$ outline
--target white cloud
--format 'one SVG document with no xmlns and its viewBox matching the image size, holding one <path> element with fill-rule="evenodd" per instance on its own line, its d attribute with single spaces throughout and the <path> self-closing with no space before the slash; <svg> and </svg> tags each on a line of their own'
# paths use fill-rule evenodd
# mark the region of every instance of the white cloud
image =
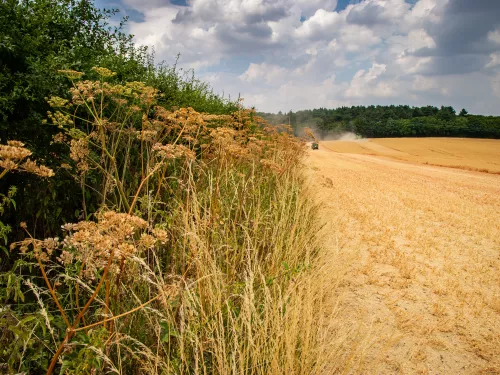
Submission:
<svg viewBox="0 0 500 375">
<path fill-rule="evenodd" d="M 459 0 L 418 0 L 413 6 L 404 0 L 367 0 L 347 6 L 343 11 L 334 11 L 338 0 L 188 0 L 188 6 L 176 6 L 161 0 L 124 0 L 130 6 L 144 14 L 144 22 L 131 22 L 129 31 L 135 35 L 138 44 L 154 45 L 157 59 L 173 62 L 177 53 L 181 53 L 180 66 L 194 68 L 202 78 L 207 79 L 218 92 L 230 93 L 234 97 L 241 93 L 247 105 L 257 105 L 261 110 L 272 111 L 324 106 L 395 103 L 467 106 L 468 111 L 486 111 L 500 113 L 497 101 L 491 94 L 500 92 L 500 21 L 477 38 L 486 42 L 490 50 L 464 53 L 457 59 L 450 57 L 461 44 L 446 43 L 453 38 L 461 38 L 453 32 L 447 33 L 452 5 L 457 6 Z M 459 76 L 455 70 L 462 65 L 467 71 Z M 491 50 L 495 43 L 499 44 L 497 50 Z M 474 8 L 473 3 L 467 3 L 467 7 Z"/>
<path fill-rule="evenodd" d="M 377 44 L 381 42 L 381 38 L 375 35 L 373 31 L 368 28 L 363 26 L 352 25 L 348 25 L 341 30 L 339 41 L 344 45 L 347 50 L 351 52 L 356 51 L 360 51 L 363 47 L 370 46 Z"/>
<path fill-rule="evenodd" d="M 500 52 L 495 52 L 490 55 L 490 61 L 486 64 L 485 68 L 490 68 L 495 67 L 500 65 Z"/>
<path fill-rule="evenodd" d="M 293 3 L 301 10 L 301 16 L 308 17 L 312 15 L 319 9 L 323 9 L 327 11 L 333 11 L 337 6 L 337 0 L 297 0 Z"/>
<path fill-rule="evenodd" d="M 432 37 L 428 35 L 424 29 L 417 29 L 415 30 L 411 30 L 408 34 L 407 40 L 408 51 L 414 52 L 422 48 L 432 48 L 436 46 L 436 45 Z"/>
<path fill-rule="evenodd" d="M 363 98 L 371 96 L 374 97 L 387 97 L 392 95 L 393 91 L 391 87 L 388 83 L 378 81 L 378 78 L 386 71 L 387 67 L 385 64 L 380 64 L 373 62 L 372 66 L 368 71 L 360 70 L 355 74 L 346 92 L 346 98 Z"/>
<path fill-rule="evenodd" d="M 414 81 L 413 79 L 412 89 L 416 91 L 426 92 L 434 89 L 437 87 L 436 82 L 434 79 L 428 77 L 422 76 L 415 76 Z"/>
<path fill-rule="evenodd" d="M 500 73 L 498 73 L 494 78 L 492 81 L 491 88 L 492 86 L 492 91 L 494 94 L 496 96 L 500 98 Z"/>
<path fill-rule="evenodd" d="M 287 70 L 279 66 L 275 65 L 270 65 L 265 63 L 259 64 L 250 63 L 249 67 L 243 74 L 239 76 L 240 79 L 247 82 L 252 82 L 262 80 L 269 84 L 278 83 L 282 81 L 287 75 Z"/>
<path fill-rule="evenodd" d="M 488 34 L 488 40 L 489 40 L 500 45 L 500 28 L 493 31 L 490 31 Z"/>
<path fill-rule="evenodd" d="M 339 13 L 325 10 L 326 9 L 318 9 L 313 16 L 306 20 L 296 31 L 296 35 L 301 38 L 318 39 L 328 38 L 328 36 L 333 34 L 340 29 L 341 25 L 343 25 L 345 20 Z"/>
</svg>

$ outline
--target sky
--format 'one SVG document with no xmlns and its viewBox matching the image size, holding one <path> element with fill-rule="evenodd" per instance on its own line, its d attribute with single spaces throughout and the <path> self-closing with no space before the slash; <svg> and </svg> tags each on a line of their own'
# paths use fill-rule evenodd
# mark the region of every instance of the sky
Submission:
<svg viewBox="0 0 500 375">
<path fill-rule="evenodd" d="M 122 15 L 130 16 L 127 31 L 134 35 L 136 44 L 154 47 L 156 60 L 172 64 L 180 53 L 179 66 L 185 69 L 194 69 L 196 76 L 210 83 L 216 92 L 235 98 L 240 94 L 246 106 L 254 106 L 260 111 L 271 112 L 357 105 L 394 104 L 452 106 L 458 111 L 465 107 L 470 113 L 500 115 L 500 0 L 97 0 L 98 7 L 119 8 Z"/>
</svg>

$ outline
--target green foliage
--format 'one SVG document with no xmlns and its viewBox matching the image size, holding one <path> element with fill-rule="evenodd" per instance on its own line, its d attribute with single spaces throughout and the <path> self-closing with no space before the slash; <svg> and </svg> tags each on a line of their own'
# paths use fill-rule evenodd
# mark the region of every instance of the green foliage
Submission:
<svg viewBox="0 0 500 375">
<path fill-rule="evenodd" d="M 40 337 L 47 337 L 48 331 L 46 327 L 46 318 L 51 319 L 38 312 L 20 317 L 13 311 L 7 307 L 0 310 L 0 341 L 3 345 L 0 348 L 0 366 L 7 365 L 6 372 L 10 369 L 16 368 L 17 372 L 36 373 L 43 370 L 48 364 L 50 353 L 47 349 L 47 345 L 51 343 Z M 0 370 L 3 370 L 1 366 Z"/>
<path fill-rule="evenodd" d="M 296 169 L 303 145 L 287 133 L 264 128 L 262 120 L 235 102 L 214 94 L 209 86 L 194 77 L 193 72 L 163 65 L 156 66 L 146 48 L 135 48 L 130 36 L 106 24 L 116 10 L 102 11 L 86 0 L 7 0 L 0 2 L 0 139 L 24 141 L 33 153 L 33 158 L 56 171 L 54 178 L 44 180 L 28 175 L 7 174 L 0 180 L 2 222 L 0 233 L 13 250 L 0 271 L 0 372 L 85 374 L 92 373 L 228 373 L 230 368 L 239 373 L 268 374 L 271 364 L 276 374 L 297 368 L 297 373 L 311 373 L 310 368 L 321 367 L 313 350 L 300 350 L 317 340 L 308 323 L 322 297 L 300 278 L 313 272 L 315 221 L 309 200 L 302 198 L 302 182 Z M 60 70 L 80 70 L 88 81 L 81 86 L 56 73 Z M 79 222 L 65 227 L 64 242 L 54 237 L 61 234 L 61 224 Z M 105 71 L 94 66 L 101 66 L 115 71 L 104 82 Z M 131 232 L 126 228 L 128 223 L 142 230 Z M 97 95 L 88 95 L 88 84 Z M 55 127 L 43 122 L 48 117 Z"/>
<path fill-rule="evenodd" d="M 55 170 L 67 156 L 69 150 L 51 141 L 58 129 L 43 125 L 42 121 L 49 109 L 46 99 L 52 96 L 67 97 L 67 91 L 72 83 L 57 73 L 58 69 L 73 69 L 85 73 L 85 79 L 98 79 L 98 74 L 92 70 L 92 66 L 104 66 L 118 73 L 112 78 L 113 83 L 140 81 L 158 89 L 162 95 L 160 104 L 168 108 L 189 106 L 200 112 L 228 114 L 236 110 L 236 103 L 214 94 L 209 86 L 195 78 L 192 72 L 184 72 L 175 65 L 171 67 L 165 65 L 155 66 L 154 57 L 145 47 L 136 48 L 131 36 L 122 31 L 126 19 L 117 27 L 111 27 L 109 23 L 110 17 L 115 16 L 119 10 L 101 10 L 96 8 L 91 0 L 5 0 L 0 3 L 0 140 L 17 139 L 27 144 L 36 159 Z M 17 197 L 18 209 L 15 214 L 10 211 L 6 212 L 2 221 L 12 227 L 11 237 L 19 239 L 24 235 L 17 227 L 17 220 L 26 221 L 34 231 L 34 235 L 44 236 L 58 234 L 61 223 L 75 220 L 83 212 L 81 185 L 68 174 L 63 171 L 50 181 L 44 181 L 28 176 L 9 175 L 0 182 L 0 191 L 6 191 L 9 186 L 19 186 Z M 95 205 L 90 196 L 89 205 Z"/>
<path fill-rule="evenodd" d="M 16 201 L 13 199 L 18 189 L 14 186 L 11 186 L 8 190 L 7 195 L 0 193 L 0 217 L 4 214 L 6 207 L 12 206 L 15 210 L 16 206 Z M 0 249 L 2 249 L 8 258 L 9 254 L 8 250 L 6 247 L 8 240 L 8 235 L 12 230 L 11 226 L 7 224 L 7 225 L 0 221 L 0 237 L 3 241 L 3 245 L 0 245 Z"/>
<path fill-rule="evenodd" d="M 101 327 L 96 329 L 92 329 L 87 332 L 79 332 L 73 341 L 70 349 L 64 359 L 61 368 L 61 374 L 72 375 L 85 375 L 95 372 L 100 373 L 103 367 L 105 355 L 104 354 L 105 343 L 108 337 L 108 331 Z"/>
<path fill-rule="evenodd" d="M 347 132 L 353 132 L 365 137 L 428 137 L 432 136 L 494 138 L 500 138 L 500 117 L 471 115 L 463 108 L 458 116 L 453 107 L 440 106 L 441 108 L 430 106 L 421 107 L 399 106 L 364 106 L 342 107 L 334 109 L 321 108 L 317 109 L 300 111 L 295 113 L 291 112 L 287 115 L 260 113 L 262 117 L 274 124 L 290 123 L 294 129 L 296 134 L 300 135 L 302 129 L 306 127 L 314 129 L 318 134 L 322 138 Z"/>
</svg>

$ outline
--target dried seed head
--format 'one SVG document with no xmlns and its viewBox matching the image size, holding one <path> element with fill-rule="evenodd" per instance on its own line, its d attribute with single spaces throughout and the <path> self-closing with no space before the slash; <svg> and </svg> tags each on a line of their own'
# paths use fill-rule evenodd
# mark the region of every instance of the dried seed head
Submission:
<svg viewBox="0 0 500 375">
<path fill-rule="evenodd" d="M 7 145 L 9 146 L 23 148 L 25 144 L 19 141 L 13 140 L 9 140 L 8 142 L 7 140 Z"/>
<path fill-rule="evenodd" d="M 23 143 L 16 141 L 10 141 L 10 144 L 6 145 L 0 145 L 0 159 L 8 160 L 12 160 L 19 161 L 24 159 L 32 154 L 29 150 L 19 145 Z M 14 146 L 15 143 L 18 146 Z"/>
<path fill-rule="evenodd" d="M 45 166 L 36 164 L 36 161 L 32 161 L 29 159 L 27 159 L 26 162 L 21 165 L 21 167 L 24 171 L 35 174 L 41 177 L 48 178 L 54 176 L 54 174 L 53 170 Z"/>
<path fill-rule="evenodd" d="M 87 161 L 87 157 L 89 154 L 88 142 L 86 138 L 81 138 L 79 139 L 72 139 L 70 145 L 70 155 L 71 159 L 77 162 L 77 168 L 80 173 L 86 173 L 89 169 Z"/>
<path fill-rule="evenodd" d="M 196 156 L 195 152 L 185 146 L 181 145 L 175 145 L 171 144 L 163 145 L 157 142 L 153 147 L 153 151 L 155 151 L 162 157 L 169 159 L 179 158 L 184 157 L 189 160 L 195 160 Z"/>
</svg>

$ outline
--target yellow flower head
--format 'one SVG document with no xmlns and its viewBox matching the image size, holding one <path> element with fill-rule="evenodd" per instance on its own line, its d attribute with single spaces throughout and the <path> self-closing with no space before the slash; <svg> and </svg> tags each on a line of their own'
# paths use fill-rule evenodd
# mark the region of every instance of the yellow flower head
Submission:
<svg viewBox="0 0 500 375">
<path fill-rule="evenodd" d="M 93 67 L 92 70 L 93 70 L 103 77 L 112 77 L 116 75 L 116 73 L 106 68 L 100 67 Z"/>
<path fill-rule="evenodd" d="M 84 73 L 73 70 L 58 70 L 58 74 L 59 73 L 65 76 L 70 79 L 77 79 L 81 78 L 84 74 Z"/>
</svg>

